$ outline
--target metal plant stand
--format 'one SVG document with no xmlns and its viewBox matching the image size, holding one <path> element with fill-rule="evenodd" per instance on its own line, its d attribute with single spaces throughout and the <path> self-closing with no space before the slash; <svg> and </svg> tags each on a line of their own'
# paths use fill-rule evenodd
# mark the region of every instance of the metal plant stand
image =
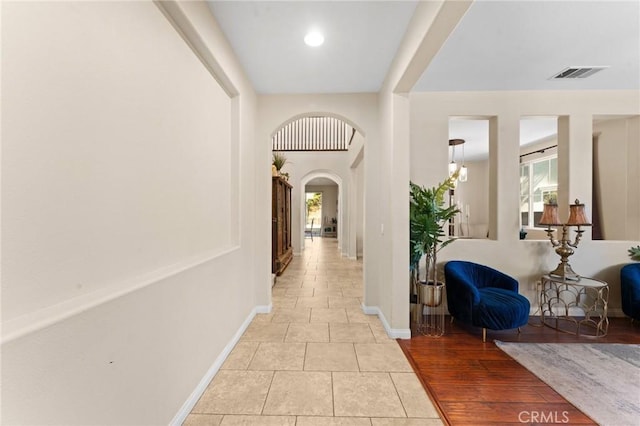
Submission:
<svg viewBox="0 0 640 426">
<path fill-rule="evenodd" d="M 418 303 L 417 307 L 419 311 L 417 327 L 417 332 L 423 335 L 437 337 L 444 335 L 445 331 L 445 309 L 443 301 L 443 297 L 445 286 L 442 282 L 437 286 L 420 283 L 418 287 Z"/>
</svg>

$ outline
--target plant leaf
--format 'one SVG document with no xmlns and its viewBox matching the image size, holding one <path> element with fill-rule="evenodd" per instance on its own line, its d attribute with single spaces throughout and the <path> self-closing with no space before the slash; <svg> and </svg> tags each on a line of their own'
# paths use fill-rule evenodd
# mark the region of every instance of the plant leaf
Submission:
<svg viewBox="0 0 640 426">
<path fill-rule="evenodd" d="M 423 256 L 427 255 L 427 279 L 429 279 L 429 263 L 435 262 L 437 252 L 456 239 L 445 239 L 444 227 L 450 219 L 461 211 L 454 205 L 445 208 L 445 196 L 449 190 L 454 188 L 458 173 L 458 171 L 435 187 L 427 188 L 410 182 L 410 207 L 409 211 L 410 227 L 410 262 L 413 269 Z"/>
</svg>

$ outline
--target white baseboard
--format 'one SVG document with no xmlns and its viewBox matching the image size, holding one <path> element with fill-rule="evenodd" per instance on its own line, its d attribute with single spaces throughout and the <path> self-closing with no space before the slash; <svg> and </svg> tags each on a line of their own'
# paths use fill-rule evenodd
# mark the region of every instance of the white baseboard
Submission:
<svg viewBox="0 0 640 426">
<path fill-rule="evenodd" d="M 259 305 L 254 308 L 255 312 L 255 314 L 267 314 L 271 313 L 272 309 L 272 304 L 268 304 L 270 305 Z"/>
<path fill-rule="evenodd" d="M 361 305 L 363 312 L 367 315 L 378 315 L 380 311 L 378 307 L 371 307 L 363 304 Z"/>
<path fill-rule="evenodd" d="M 376 306 L 367 306 L 362 303 L 362 309 L 365 314 L 370 315 L 377 315 L 381 321 L 386 331 L 388 336 L 392 338 L 409 339 L 411 338 L 411 329 L 392 329 L 389 324 L 381 310 Z"/>
<path fill-rule="evenodd" d="M 170 423 L 171 426 L 181 426 L 207 388 L 209 384 L 231 352 L 257 313 L 267 313 L 271 312 L 272 305 L 261 305 L 255 307 L 229 342 L 207 371 L 194 390 L 174 417 Z"/>
</svg>

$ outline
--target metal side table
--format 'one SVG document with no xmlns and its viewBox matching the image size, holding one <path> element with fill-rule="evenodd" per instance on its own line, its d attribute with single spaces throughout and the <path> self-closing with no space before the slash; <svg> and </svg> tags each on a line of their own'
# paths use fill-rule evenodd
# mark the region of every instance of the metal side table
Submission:
<svg viewBox="0 0 640 426">
<path fill-rule="evenodd" d="M 607 315 L 609 292 L 609 287 L 606 282 L 592 278 L 582 277 L 579 281 L 562 279 L 554 276 L 546 275 L 541 277 L 540 296 L 540 308 L 542 324 L 564 332 L 590 337 L 602 337 L 607 335 L 609 323 Z M 560 324 L 567 324 L 569 328 L 564 327 Z"/>
</svg>

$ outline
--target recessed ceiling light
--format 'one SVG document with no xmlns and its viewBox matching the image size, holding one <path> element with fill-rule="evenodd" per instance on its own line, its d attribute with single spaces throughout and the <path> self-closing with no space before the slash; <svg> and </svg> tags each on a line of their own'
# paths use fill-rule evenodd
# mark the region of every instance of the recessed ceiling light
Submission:
<svg viewBox="0 0 640 426">
<path fill-rule="evenodd" d="M 308 46 L 315 47 L 322 45 L 324 41 L 324 36 L 320 33 L 317 31 L 311 31 L 304 36 L 304 41 Z"/>
</svg>

